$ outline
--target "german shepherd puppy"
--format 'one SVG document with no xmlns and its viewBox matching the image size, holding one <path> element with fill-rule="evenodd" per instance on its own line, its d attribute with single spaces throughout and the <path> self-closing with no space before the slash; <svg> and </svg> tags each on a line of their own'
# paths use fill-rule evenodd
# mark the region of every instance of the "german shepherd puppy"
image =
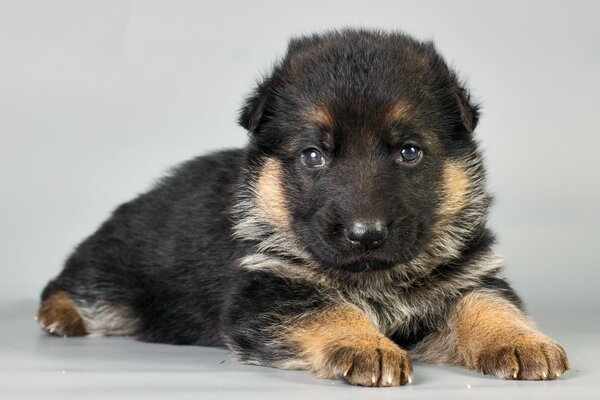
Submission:
<svg viewBox="0 0 600 400">
<path fill-rule="evenodd" d="M 564 348 L 534 328 L 518 296 L 501 275 L 502 261 L 492 250 L 493 236 L 485 225 L 491 198 L 486 190 L 484 165 L 474 136 L 479 110 L 458 78 L 431 43 L 416 40 L 404 34 L 362 30 L 345 30 L 292 39 L 286 55 L 246 100 L 238 121 L 251 135 L 245 149 L 218 152 L 183 163 L 148 192 L 120 206 L 99 229 L 76 248 L 59 275 L 44 289 L 38 319 L 42 328 L 54 335 L 129 335 L 145 341 L 227 347 L 244 363 L 311 371 L 318 376 L 365 386 L 394 386 L 412 382 L 412 360 L 457 365 L 506 379 L 544 380 L 557 378 L 569 367 Z"/>
</svg>

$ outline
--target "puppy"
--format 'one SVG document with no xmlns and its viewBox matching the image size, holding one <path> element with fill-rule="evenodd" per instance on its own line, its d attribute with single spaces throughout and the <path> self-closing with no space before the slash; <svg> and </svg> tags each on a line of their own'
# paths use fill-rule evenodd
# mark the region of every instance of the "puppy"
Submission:
<svg viewBox="0 0 600 400">
<path fill-rule="evenodd" d="M 365 386 L 395 386 L 412 382 L 412 360 L 460 366 L 506 379 L 544 380 L 557 378 L 570 367 L 563 347 L 538 331 L 524 311 L 520 299 L 501 275 L 502 262 L 492 249 L 493 236 L 486 226 L 490 197 L 486 190 L 484 165 L 474 136 L 479 108 L 431 43 L 422 43 L 402 33 L 348 30 L 292 39 L 285 57 L 246 100 L 238 122 L 250 132 L 250 143 L 243 149 L 219 152 L 186 162 L 146 193 L 118 207 L 111 217 L 75 250 L 60 273 L 43 291 L 38 320 L 43 329 L 54 335 L 129 335 L 145 341 L 227 347 L 244 363 L 311 371 L 318 376 Z"/>
</svg>

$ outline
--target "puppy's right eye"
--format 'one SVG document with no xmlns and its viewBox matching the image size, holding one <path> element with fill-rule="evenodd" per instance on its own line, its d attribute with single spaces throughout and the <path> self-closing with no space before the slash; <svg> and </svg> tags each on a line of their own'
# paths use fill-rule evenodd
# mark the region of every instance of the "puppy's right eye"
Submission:
<svg viewBox="0 0 600 400">
<path fill-rule="evenodd" d="M 315 148 L 311 148 L 304 150 L 301 156 L 301 160 L 304 165 L 308 167 L 315 168 L 321 167 L 325 166 L 325 158 L 319 150 Z"/>
<path fill-rule="evenodd" d="M 402 147 L 400 154 L 401 159 L 402 163 L 415 164 L 422 159 L 423 153 L 422 149 L 416 145 L 412 144 L 407 144 Z"/>
</svg>

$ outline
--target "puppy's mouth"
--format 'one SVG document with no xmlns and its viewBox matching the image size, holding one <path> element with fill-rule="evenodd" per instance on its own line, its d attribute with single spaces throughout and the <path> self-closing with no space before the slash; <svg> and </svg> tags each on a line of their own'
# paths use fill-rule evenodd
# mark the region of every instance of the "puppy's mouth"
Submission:
<svg viewBox="0 0 600 400">
<path fill-rule="evenodd" d="M 410 249 L 403 251 L 401 257 L 386 258 L 384 254 L 364 254 L 361 256 L 333 258 L 321 258 L 322 265 L 333 270 L 355 273 L 381 271 L 389 269 L 408 262 L 413 259 L 415 255 L 419 253 L 419 249 L 413 244 Z"/>
<path fill-rule="evenodd" d="M 353 254 L 348 251 L 341 251 L 337 248 L 331 253 L 329 253 L 331 257 L 322 257 L 326 252 L 320 252 L 322 262 L 324 266 L 334 270 L 342 271 L 352 273 L 374 272 L 387 270 L 408 263 L 420 254 L 424 243 L 415 236 L 408 242 L 400 246 L 383 248 Z"/>
<path fill-rule="evenodd" d="M 361 272 L 376 271 L 386 270 L 398 264 L 393 262 L 378 260 L 360 260 L 349 263 L 343 264 L 336 266 L 336 268 L 349 272 L 357 273 Z"/>
</svg>

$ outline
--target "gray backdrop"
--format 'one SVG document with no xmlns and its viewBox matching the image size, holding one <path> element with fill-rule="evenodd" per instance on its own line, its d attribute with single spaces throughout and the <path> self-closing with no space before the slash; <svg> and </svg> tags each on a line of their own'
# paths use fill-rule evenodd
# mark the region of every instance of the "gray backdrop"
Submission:
<svg viewBox="0 0 600 400">
<path fill-rule="evenodd" d="M 35 298 L 47 280 L 56 274 L 71 249 L 102 222 L 116 205 L 143 191 L 169 167 L 200 153 L 245 144 L 245 132 L 235 124 L 237 110 L 253 83 L 284 52 L 289 36 L 335 27 L 362 26 L 404 30 L 422 39 L 434 39 L 441 51 L 461 73 L 485 108 L 477 133 L 486 152 L 491 188 L 497 199 L 491 219 L 500 239 L 498 248 L 508 261 L 507 273 L 534 313 L 551 313 L 559 324 L 574 308 L 599 312 L 599 202 L 600 94 L 600 2 L 508 1 L 499 2 L 301 1 L 221 1 L 217 2 L 147 1 L 0 1 L 0 186 L 1 260 L 0 299 Z"/>
</svg>

